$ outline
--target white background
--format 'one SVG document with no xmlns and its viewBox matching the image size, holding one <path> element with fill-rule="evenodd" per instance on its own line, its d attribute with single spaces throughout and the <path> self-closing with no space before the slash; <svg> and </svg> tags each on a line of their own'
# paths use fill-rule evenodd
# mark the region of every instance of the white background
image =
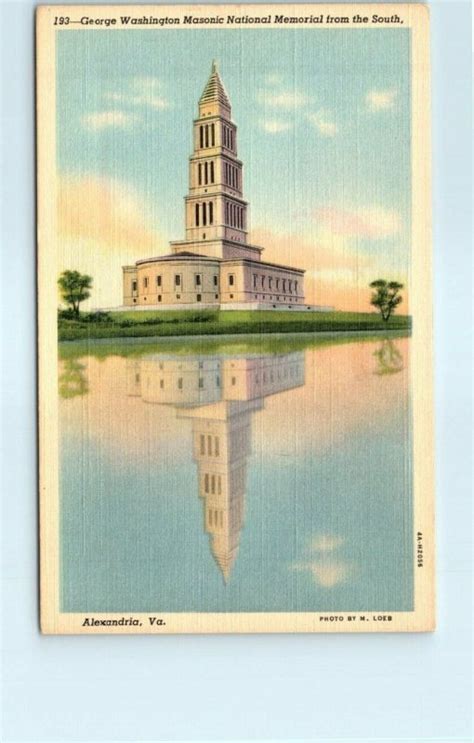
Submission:
<svg viewBox="0 0 474 743">
<path fill-rule="evenodd" d="M 1 126 L 2 361 L 3 478 L 2 483 L 3 530 L 3 720 L 2 741 L 52 741 L 281 740 L 359 740 L 470 741 L 471 607 L 470 596 L 471 326 L 472 265 L 470 240 L 471 130 L 470 4 L 463 2 L 432 3 L 434 154 L 434 201 L 438 594 L 438 630 L 432 635 L 169 636 L 43 637 L 38 633 L 35 352 L 34 73 L 34 4 L 21 1 L 1 4 L 0 44 L 2 97 Z"/>
</svg>

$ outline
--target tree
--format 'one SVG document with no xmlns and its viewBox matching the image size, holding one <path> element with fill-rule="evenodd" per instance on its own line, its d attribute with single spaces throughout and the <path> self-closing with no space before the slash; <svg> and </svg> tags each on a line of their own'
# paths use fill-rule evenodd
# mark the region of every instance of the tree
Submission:
<svg viewBox="0 0 474 743">
<path fill-rule="evenodd" d="M 90 297 L 90 290 L 92 287 L 92 277 L 75 271 L 66 270 L 62 272 L 58 280 L 58 285 L 60 289 L 62 299 L 71 307 L 75 315 L 79 316 L 79 309 L 80 303 Z"/>
<path fill-rule="evenodd" d="M 388 322 L 391 315 L 395 312 L 396 308 L 403 300 L 399 292 L 403 289 L 403 285 L 395 281 L 388 282 L 382 279 L 379 279 L 370 283 L 370 287 L 374 289 L 371 299 L 371 304 L 379 309 L 384 322 Z"/>
</svg>

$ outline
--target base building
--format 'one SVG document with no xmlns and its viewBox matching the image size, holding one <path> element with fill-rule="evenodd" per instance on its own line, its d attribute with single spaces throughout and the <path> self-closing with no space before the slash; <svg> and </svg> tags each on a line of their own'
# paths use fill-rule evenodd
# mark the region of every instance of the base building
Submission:
<svg viewBox="0 0 474 743">
<path fill-rule="evenodd" d="M 173 308 L 220 307 L 227 309 L 254 308 L 317 309 L 305 306 L 304 285 L 304 270 L 289 266 L 266 262 L 261 259 L 263 248 L 248 243 L 247 222 L 247 202 L 243 199 L 242 180 L 242 163 L 237 154 L 237 128 L 231 117 L 231 104 L 214 62 L 210 77 L 199 100 L 199 114 L 193 125 L 194 150 L 189 161 L 189 191 L 185 199 L 185 240 L 171 242 L 171 254 L 139 260 L 133 265 L 123 267 L 123 305 L 129 308 Z"/>
</svg>

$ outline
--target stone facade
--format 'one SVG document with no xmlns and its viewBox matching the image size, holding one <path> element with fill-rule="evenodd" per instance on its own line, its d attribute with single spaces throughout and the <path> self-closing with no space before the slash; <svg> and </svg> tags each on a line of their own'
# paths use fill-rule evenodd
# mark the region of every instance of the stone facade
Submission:
<svg viewBox="0 0 474 743">
<path fill-rule="evenodd" d="M 304 270 L 262 261 L 261 256 L 263 249 L 248 242 L 247 223 L 247 203 L 243 197 L 242 163 L 237 157 L 237 128 L 231 117 L 231 105 L 214 62 L 211 74 L 199 101 L 199 114 L 193 125 L 193 138 L 194 150 L 189 163 L 189 191 L 185 199 L 185 240 L 171 242 L 171 254 L 137 261 L 135 265 L 123 267 L 123 304 L 128 307 L 171 307 L 244 305 L 248 303 L 301 308 L 304 304 Z"/>
</svg>

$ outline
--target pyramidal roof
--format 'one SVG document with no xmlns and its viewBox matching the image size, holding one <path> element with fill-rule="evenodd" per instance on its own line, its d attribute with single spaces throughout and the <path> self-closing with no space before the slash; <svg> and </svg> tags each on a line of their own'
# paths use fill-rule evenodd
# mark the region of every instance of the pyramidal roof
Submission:
<svg viewBox="0 0 474 743">
<path fill-rule="evenodd" d="M 218 101 L 230 108 L 231 104 L 217 69 L 217 64 L 215 59 L 212 64 L 211 73 L 203 92 L 199 100 L 199 104 Z"/>
</svg>

